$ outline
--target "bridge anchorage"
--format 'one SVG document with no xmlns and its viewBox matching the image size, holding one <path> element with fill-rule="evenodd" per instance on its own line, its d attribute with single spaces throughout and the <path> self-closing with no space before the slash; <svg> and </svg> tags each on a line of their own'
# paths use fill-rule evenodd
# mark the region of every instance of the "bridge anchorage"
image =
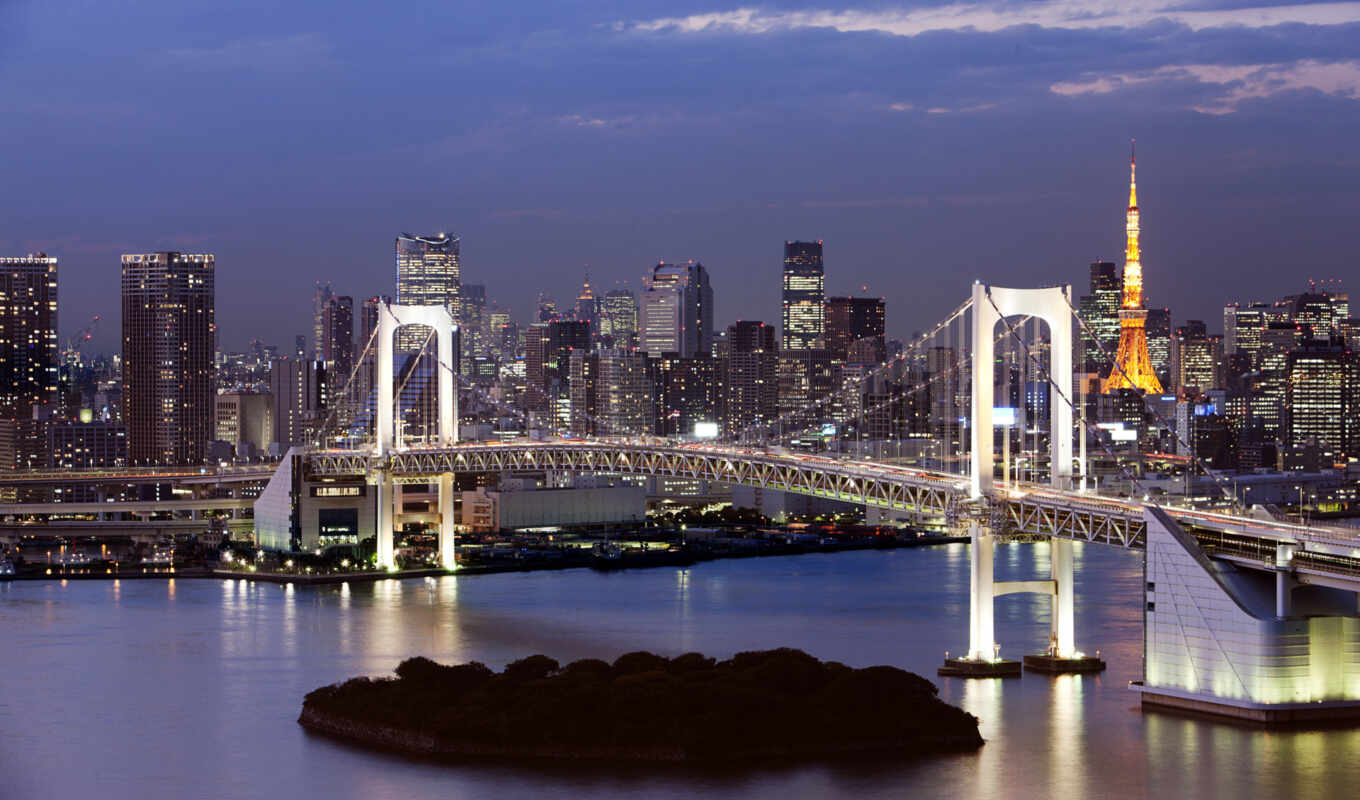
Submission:
<svg viewBox="0 0 1360 800">
<path fill-rule="evenodd" d="M 888 364 L 864 375 L 849 401 L 830 392 L 803 409 L 729 433 L 725 442 L 672 441 L 655 437 L 539 437 L 497 442 L 458 442 L 451 362 L 440 356 L 439 431 L 419 442 L 396 435 L 391 363 L 379 358 L 378 416 L 370 439 L 346 443 L 332 437 L 289 454 L 255 505 L 256 532 L 264 546 L 315 545 L 321 511 L 354 513 L 359 537 L 376 536 L 379 564 L 394 570 L 393 528 L 409 520 L 438 526 L 440 564 L 455 567 L 450 481 L 455 473 L 595 473 L 679 478 L 772 490 L 858 505 L 882 519 L 929 521 L 969 531 L 971 576 L 968 649 L 942 666 L 940 675 L 995 677 L 1030 672 L 1087 672 L 1105 667 L 1078 649 L 1074 599 L 1075 541 L 1145 551 L 1144 672 L 1136 687 L 1145 706 L 1173 706 L 1268 721 L 1360 714 L 1360 538 L 1349 532 L 1296 525 L 1258 513 L 1160 505 L 1149 500 L 1134 475 L 1087 418 L 1082 382 L 1073 381 L 1073 321 L 1088 336 L 1089 328 L 1072 307 L 1068 288 L 1006 289 L 974 284 L 971 298 Z M 852 425 L 931 388 L 945 426 L 908 459 L 846 451 L 829 454 L 796 450 L 798 431 L 821 428 L 828 416 L 851 412 Z M 1022 592 L 1049 596 L 1051 613 L 1048 647 L 1017 662 L 999 658 L 993 609 L 996 598 Z M 1019 374 L 1030 376 L 1027 393 L 1043 388 L 1051 402 L 1033 404 L 1034 425 L 1016 424 L 1021 439 L 1036 436 L 1023 465 L 1012 470 L 1011 426 L 994 413 L 997 345 L 1006 342 L 1000 361 L 1020 356 L 1024 369 L 1006 366 L 1004 396 L 1014 403 L 1011 382 Z M 1014 537 L 1047 540 L 1051 555 L 1049 576 L 1020 582 L 994 579 L 995 544 Z M 386 326 L 373 335 L 380 355 L 398 326 L 418 321 L 443 336 L 454 329 L 447 313 L 429 318 L 389 305 Z M 1095 486 L 1087 461 L 1088 444 L 1104 449 L 1106 462 L 1123 472 L 1123 484 Z M 438 484 L 435 510 L 411 512 L 402 493 Z M 866 405 L 867 385 L 900 367 L 893 388 L 878 405 Z M 1003 440 L 1001 480 L 996 480 L 997 438 Z M 949 347 L 932 346 L 930 338 L 946 330 Z M 1041 420 L 1048 425 L 1046 448 L 1037 444 Z M 972 373 L 965 387 L 952 382 L 959 372 Z M 916 373 L 907 363 L 935 365 Z M 1222 489 L 1221 478 L 1204 471 Z"/>
</svg>

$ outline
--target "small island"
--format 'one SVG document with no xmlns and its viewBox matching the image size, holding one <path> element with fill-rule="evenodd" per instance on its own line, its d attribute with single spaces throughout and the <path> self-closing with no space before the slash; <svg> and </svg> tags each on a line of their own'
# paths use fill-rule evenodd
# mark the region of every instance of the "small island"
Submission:
<svg viewBox="0 0 1360 800">
<path fill-rule="evenodd" d="M 983 744 L 976 717 L 939 699 L 937 687 L 918 675 L 886 665 L 855 669 L 834 661 L 823 662 L 798 649 L 744 652 L 721 662 L 694 652 L 670 659 L 647 652 L 632 652 L 610 663 L 592 658 L 563 665 L 548 656 L 534 655 L 511 663 L 498 673 L 477 661 L 448 667 L 419 656 L 400 663 L 395 678 L 356 678 L 309 692 L 298 722 L 307 729 L 364 745 L 419 756 L 584 759 L 651 761 L 718 761 L 825 757 L 871 753 L 903 755 L 976 749 Z"/>
</svg>

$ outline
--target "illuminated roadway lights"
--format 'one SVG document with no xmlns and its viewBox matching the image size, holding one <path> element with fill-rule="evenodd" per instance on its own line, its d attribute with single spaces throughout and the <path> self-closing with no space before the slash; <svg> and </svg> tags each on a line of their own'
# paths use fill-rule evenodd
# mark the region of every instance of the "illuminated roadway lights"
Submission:
<svg viewBox="0 0 1360 800">
<path fill-rule="evenodd" d="M 438 445 L 444 448 L 455 444 L 458 438 L 457 396 L 452 373 L 454 337 L 457 327 L 449 308 L 443 305 L 413 306 L 384 302 L 378 316 L 378 331 L 376 437 L 376 454 L 380 458 L 402 450 L 402 444 L 395 431 L 394 356 L 395 337 L 400 327 L 422 325 L 433 329 L 437 347 L 438 401 Z M 380 468 L 370 480 L 376 487 L 377 519 L 376 523 L 377 561 L 379 569 L 396 570 L 393 535 L 396 493 L 390 472 Z M 438 500 L 440 512 L 439 553 L 441 566 L 452 570 L 456 564 L 456 546 L 454 532 L 454 509 L 451 474 L 441 474 L 438 481 Z"/>
</svg>

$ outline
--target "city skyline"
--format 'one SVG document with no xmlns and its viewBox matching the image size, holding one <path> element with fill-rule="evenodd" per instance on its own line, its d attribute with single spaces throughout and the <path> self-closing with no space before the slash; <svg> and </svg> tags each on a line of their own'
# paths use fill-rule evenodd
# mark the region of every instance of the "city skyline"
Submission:
<svg viewBox="0 0 1360 800">
<path fill-rule="evenodd" d="M 219 256 L 223 343 L 238 348 L 252 336 L 285 342 L 296 332 L 288 317 L 320 279 L 355 297 L 385 291 L 392 231 L 455 228 L 465 241 L 463 275 L 527 320 L 536 287 L 569 301 L 586 262 L 601 294 L 625 279 L 636 292 L 641 269 L 657 260 L 701 260 L 721 295 L 715 327 L 741 317 L 777 320 L 779 298 L 746 275 L 779 269 L 770 243 L 809 236 L 825 239 L 836 267 L 826 291 L 884 296 L 895 305 L 889 335 L 900 338 L 974 278 L 1011 286 L 1059 280 L 1080 286 L 1086 263 L 1118 254 L 1121 176 L 1111 166 L 1134 135 L 1143 149 L 1148 305 L 1213 320 L 1229 276 L 1246 297 L 1271 295 L 1278 272 L 1331 278 L 1338 254 L 1356 250 L 1357 172 L 1349 136 L 1360 120 L 1356 42 L 1360 13 L 1343 4 L 1277 5 L 1254 13 L 1220 2 L 1198 10 L 1142 3 L 1136 11 L 1082 11 L 1043 2 L 1010 19 L 1002 6 L 862 8 L 749 12 L 685 4 L 591 4 L 569 12 L 544 6 L 508 25 L 480 9 L 422 8 L 421 38 L 457 27 L 460 48 L 415 46 L 401 14 L 367 21 L 364 29 L 304 4 L 277 11 L 247 3 L 231 16 L 152 3 L 133 14 L 12 1 L 0 7 L 6 104 L 30 121 L 0 137 L 16 153 L 0 246 L 10 256 L 43 250 L 61 259 L 65 276 L 63 338 L 101 308 L 116 289 L 118 254 L 176 248 Z M 134 34 L 173 42 L 159 60 L 120 45 Z M 170 108 L 197 121 L 192 137 L 159 123 Z M 114 319 L 96 335 L 96 350 L 112 352 Z M 637 55 L 659 48 L 673 55 L 663 67 Z M 779 55 L 793 46 L 808 56 L 793 63 Z M 443 93 L 460 97 L 456 105 L 427 102 Z M 391 125 L 393 108 L 411 124 Z"/>
</svg>

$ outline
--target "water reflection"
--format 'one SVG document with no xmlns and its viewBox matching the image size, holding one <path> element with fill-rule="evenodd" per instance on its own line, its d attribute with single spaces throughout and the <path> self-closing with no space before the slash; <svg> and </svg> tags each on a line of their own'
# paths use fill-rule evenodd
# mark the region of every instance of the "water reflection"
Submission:
<svg viewBox="0 0 1360 800">
<path fill-rule="evenodd" d="M 1125 685 L 1141 668 L 1141 565 L 1138 554 L 1107 547 L 1076 548 L 1078 643 L 1102 649 L 1110 666 L 1105 678 L 1028 676 L 1008 681 L 939 680 L 942 696 L 979 716 L 987 744 L 977 753 L 912 761 L 706 770 L 619 766 L 440 765 L 406 761 L 352 749 L 302 732 L 295 721 L 301 697 L 313 688 L 352 676 L 388 674 L 400 660 L 420 652 L 443 661 L 479 660 L 495 666 L 537 651 L 565 661 L 645 649 L 676 653 L 694 649 L 722 657 L 749 648 L 792 646 L 853 665 L 896 664 L 932 677 L 944 652 L 967 638 L 968 552 L 964 545 L 894 551 L 712 562 L 691 567 L 601 574 L 583 570 L 307 587 L 222 581 L 124 581 L 114 585 L 88 581 L 0 585 L 0 670 L 10 691 L 0 698 L 0 751 L 5 757 L 4 797 L 137 796 L 155 800 L 209 793 L 215 797 L 362 796 L 369 800 L 431 796 L 756 797 L 786 800 L 829 797 L 1051 797 L 1345 796 L 1360 786 L 1359 734 L 1353 731 L 1264 732 L 1161 714 L 1140 714 Z M 1048 604 L 1041 596 L 1036 603 L 998 601 L 998 633 L 1010 655 L 1037 648 L 1047 638 Z M 1047 547 L 1005 545 L 997 556 L 999 580 L 1045 576 Z"/>
</svg>

